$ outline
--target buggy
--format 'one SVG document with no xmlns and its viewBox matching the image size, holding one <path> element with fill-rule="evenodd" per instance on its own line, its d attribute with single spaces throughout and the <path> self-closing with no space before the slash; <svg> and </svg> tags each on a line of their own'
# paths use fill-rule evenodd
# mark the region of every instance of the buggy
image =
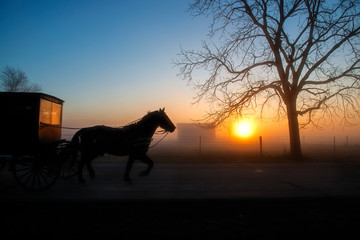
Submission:
<svg viewBox="0 0 360 240">
<path fill-rule="evenodd" d="M 35 190 L 42 190 L 51 187 L 57 180 L 60 175 L 64 177 L 71 175 L 65 165 L 68 161 L 70 157 L 70 150 L 68 141 L 61 139 L 62 121 L 63 100 L 47 94 L 41 93 L 17 92 L 0 92 L 0 163 L 2 167 L 9 162 L 9 171 L 12 171 L 17 183 L 26 189 Z"/>
</svg>

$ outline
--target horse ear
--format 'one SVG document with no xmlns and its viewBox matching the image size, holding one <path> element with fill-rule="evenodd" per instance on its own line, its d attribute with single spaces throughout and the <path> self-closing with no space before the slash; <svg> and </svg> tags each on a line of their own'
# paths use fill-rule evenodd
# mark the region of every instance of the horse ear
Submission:
<svg viewBox="0 0 360 240">
<path fill-rule="evenodd" d="M 160 107 L 159 112 L 164 112 L 165 108 L 161 109 Z"/>
<path fill-rule="evenodd" d="M 165 107 L 161 110 L 164 112 L 165 112 Z"/>
</svg>

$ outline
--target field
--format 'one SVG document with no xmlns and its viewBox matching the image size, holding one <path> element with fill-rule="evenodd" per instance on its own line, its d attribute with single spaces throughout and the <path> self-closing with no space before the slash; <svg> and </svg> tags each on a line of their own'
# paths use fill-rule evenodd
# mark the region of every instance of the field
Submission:
<svg viewBox="0 0 360 240">
<path fill-rule="evenodd" d="M 268 143 L 264 142 L 260 152 L 258 138 L 252 141 L 244 142 L 207 142 L 203 140 L 201 143 L 192 141 L 188 142 L 166 141 L 162 142 L 154 148 L 149 149 L 148 155 L 156 162 L 171 162 L 175 163 L 188 162 L 206 162 L 210 163 L 225 162 L 269 162 L 290 161 L 294 160 L 289 157 L 288 143 L 285 141 L 276 141 Z M 360 144 L 345 144 L 343 143 L 335 145 L 327 142 L 319 143 L 307 143 L 303 144 L 304 161 L 356 161 L 360 160 Z M 105 154 L 105 155 L 96 159 L 97 162 L 109 162 L 126 161 L 128 157 L 118 157 Z"/>
</svg>

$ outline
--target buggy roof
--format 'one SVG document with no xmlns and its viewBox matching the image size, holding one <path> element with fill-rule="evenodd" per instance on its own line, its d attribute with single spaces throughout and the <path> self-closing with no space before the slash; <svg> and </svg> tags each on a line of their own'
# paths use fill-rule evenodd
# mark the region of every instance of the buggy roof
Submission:
<svg viewBox="0 0 360 240">
<path fill-rule="evenodd" d="M 34 92 L 0 92 L 0 97 L 12 97 L 25 98 L 23 99 L 30 98 L 41 98 L 55 103 L 62 104 L 64 101 L 58 98 L 44 93 Z"/>
</svg>

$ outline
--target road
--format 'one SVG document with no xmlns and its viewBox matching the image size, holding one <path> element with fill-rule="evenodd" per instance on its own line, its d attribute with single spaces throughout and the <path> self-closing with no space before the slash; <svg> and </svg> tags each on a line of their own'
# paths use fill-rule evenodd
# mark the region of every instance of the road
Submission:
<svg viewBox="0 0 360 240">
<path fill-rule="evenodd" d="M 360 224 L 360 162 L 283 162 L 279 163 L 156 163 L 150 176 L 142 177 L 136 176 L 145 166 L 137 163 L 132 170 L 133 185 L 128 185 L 122 181 L 125 163 L 94 163 L 97 178 L 82 185 L 74 179 L 60 180 L 50 189 L 40 192 L 25 191 L 17 185 L 9 172 L 1 172 L 0 179 L 1 226 L 0 237 L 6 239 L 27 236 L 45 236 L 52 238 L 116 237 L 122 239 L 162 238 L 171 239 L 282 239 L 332 238 L 348 239 L 357 235 Z"/>
<path fill-rule="evenodd" d="M 2 171 L 0 181 L 1 200 L 66 200 L 94 201 L 99 200 L 117 200 L 192 199 L 238 199 L 261 198 L 308 198 L 331 197 L 345 197 L 360 196 L 360 162 L 283 162 L 279 163 L 160 163 L 155 165 L 150 175 L 142 177 L 136 175 L 146 167 L 142 163 L 135 164 L 131 173 L 133 184 L 129 185 L 122 181 L 122 177 L 126 163 L 93 163 L 96 174 L 96 178 L 83 184 L 77 183 L 76 178 L 70 179 L 59 179 L 53 187 L 41 192 L 32 192 L 23 190 L 15 181 L 9 172 Z"/>
</svg>

